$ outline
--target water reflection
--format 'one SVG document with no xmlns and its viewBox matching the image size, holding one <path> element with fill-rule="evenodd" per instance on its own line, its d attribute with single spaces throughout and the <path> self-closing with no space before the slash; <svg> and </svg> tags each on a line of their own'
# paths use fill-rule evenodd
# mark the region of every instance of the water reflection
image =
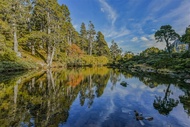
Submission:
<svg viewBox="0 0 190 127">
<path fill-rule="evenodd" d="M 150 126 L 188 126 L 190 123 L 189 115 L 190 117 L 190 87 L 179 80 L 170 78 L 166 76 L 160 76 L 152 74 L 142 74 L 131 72 L 121 72 L 118 70 L 113 70 L 105 68 L 79 68 L 78 69 L 50 70 L 25 73 L 12 76 L 9 77 L 1 76 L 0 83 L 0 125 L 4 126 L 75 126 L 79 127 L 92 126 L 143 126 L 141 125 Z M 138 111 L 140 115 L 137 116 L 143 116 L 142 120 L 136 120 L 134 110 Z M 120 84 L 127 83 L 127 87 Z M 145 120 L 152 117 L 152 121 Z"/>
<path fill-rule="evenodd" d="M 165 94 L 163 98 L 160 96 L 155 96 L 155 99 L 153 105 L 155 109 L 159 111 L 160 114 L 167 115 L 171 112 L 169 111 L 173 111 L 171 110 L 178 105 L 179 101 L 172 98 L 168 98 L 171 96 L 169 95 L 173 93 L 172 92 L 170 89 L 171 84 L 170 83 L 165 91 L 164 89 L 165 93 Z"/>
</svg>

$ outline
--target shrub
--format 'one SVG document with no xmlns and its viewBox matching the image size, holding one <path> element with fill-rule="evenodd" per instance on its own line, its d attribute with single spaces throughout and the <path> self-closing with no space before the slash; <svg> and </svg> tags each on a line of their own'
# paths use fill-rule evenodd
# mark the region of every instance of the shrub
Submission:
<svg viewBox="0 0 190 127">
<path fill-rule="evenodd" d="M 0 54 L 0 61 L 16 61 L 18 59 L 15 52 L 14 52 L 10 50 L 6 50 L 6 51 Z"/>
</svg>

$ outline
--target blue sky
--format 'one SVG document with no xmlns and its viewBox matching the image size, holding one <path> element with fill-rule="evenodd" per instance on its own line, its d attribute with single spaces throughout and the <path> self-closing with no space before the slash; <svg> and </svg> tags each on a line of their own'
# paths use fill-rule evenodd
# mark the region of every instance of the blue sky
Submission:
<svg viewBox="0 0 190 127">
<path fill-rule="evenodd" d="M 66 4 L 69 8 L 71 14 L 72 22 L 77 31 L 80 31 L 80 26 L 83 21 L 88 29 L 89 20 L 93 23 L 97 32 L 100 31 L 105 35 L 105 39 L 108 43 L 109 47 L 113 39 L 124 51 L 131 51 L 135 53 L 139 53 L 147 48 L 152 46 L 157 47 L 161 49 L 165 48 L 165 43 L 157 43 L 154 39 L 154 34 L 162 25 L 166 25 L 168 24 L 172 26 L 175 31 L 181 35 L 184 34 L 186 28 L 190 23 L 190 0 L 57 0 L 61 4 Z"/>
</svg>

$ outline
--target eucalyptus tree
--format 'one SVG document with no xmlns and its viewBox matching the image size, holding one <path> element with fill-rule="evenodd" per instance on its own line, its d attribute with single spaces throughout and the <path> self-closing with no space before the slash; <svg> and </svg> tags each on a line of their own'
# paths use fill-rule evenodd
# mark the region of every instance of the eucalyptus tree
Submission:
<svg viewBox="0 0 190 127">
<path fill-rule="evenodd" d="M 155 35 L 154 35 L 156 40 L 158 41 L 156 42 L 164 42 L 166 43 L 166 47 L 169 54 L 171 53 L 171 41 L 173 41 L 179 39 L 179 35 L 176 33 L 174 29 L 172 29 L 172 26 L 168 25 L 163 25 L 165 26 L 161 26 L 160 29 L 161 30 L 156 31 Z"/>
<path fill-rule="evenodd" d="M 88 41 L 88 54 L 91 55 L 92 55 L 92 51 L 93 47 L 94 37 L 96 33 L 94 25 L 91 21 L 89 21 L 87 33 Z"/>
</svg>

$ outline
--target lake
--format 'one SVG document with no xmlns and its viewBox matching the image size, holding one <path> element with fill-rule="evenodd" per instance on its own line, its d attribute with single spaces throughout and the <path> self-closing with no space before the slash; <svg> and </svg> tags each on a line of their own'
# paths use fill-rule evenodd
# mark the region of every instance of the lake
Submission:
<svg viewBox="0 0 190 127">
<path fill-rule="evenodd" d="M 138 127 L 142 126 L 149 127 L 190 127 L 190 84 L 186 84 L 181 79 L 176 79 L 161 75 L 129 72 L 128 71 L 122 72 L 118 70 L 110 69 L 103 67 L 101 68 L 94 68 L 62 69 L 42 71 L 31 71 L 29 72 L 1 74 L 0 79 L 0 125 L 3 126 L 40 127 L 47 126 L 54 127 Z"/>
</svg>

